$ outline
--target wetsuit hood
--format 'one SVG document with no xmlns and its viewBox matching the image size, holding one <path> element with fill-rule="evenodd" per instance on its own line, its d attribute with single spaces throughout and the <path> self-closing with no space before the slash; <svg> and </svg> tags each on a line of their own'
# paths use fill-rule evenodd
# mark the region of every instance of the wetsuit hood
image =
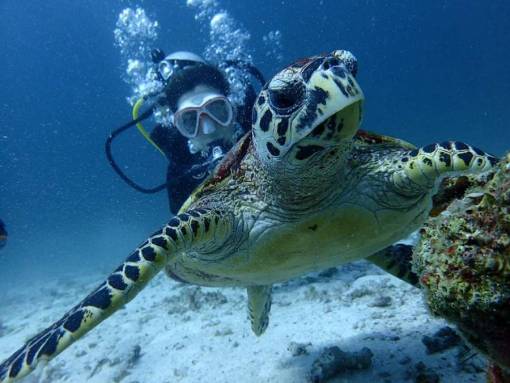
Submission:
<svg viewBox="0 0 510 383">
<path fill-rule="evenodd" d="M 169 107 L 174 113 L 177 109 L 177 103 L 181 96 L 197 87 L 197 86 L 202 85 L 216 89 L 217 91 L 225 96 L 229 94 L 229 84 L 222 71 L 215 67 L 207 64 L 198 63 L 198 64 L 186 68 L 176 73 L 170 78 L 168 83 L 165 88 L 165 93 Z"/>
</svg>

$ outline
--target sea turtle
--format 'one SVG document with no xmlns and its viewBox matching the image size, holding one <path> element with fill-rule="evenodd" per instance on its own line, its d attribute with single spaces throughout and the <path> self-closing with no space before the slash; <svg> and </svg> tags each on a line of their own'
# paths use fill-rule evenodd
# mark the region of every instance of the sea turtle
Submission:
<svg viewBox="0 0 510 383">
<path fill-rule="evenodd" d="M 190 196 L 176 216 L 139 246 L 102 284 L 55 323 L 34 337 L 0 365 L 0 383 L 12 382 L 32 371 L 39 361 L 51 359 L 130 300 L 163 268 L 174 279 L 205 286 L 241 286 L 247 289 L 249 313 L 253 332 L 260 336 L 268 325 L 272 285 L 311 272 L 368 257 L 418 229 L 428 216 L 432 198 L 439 180 L 447 174 L 485 171 L 498 162 L 496 158 L 461 142 L 443 142 L 418 149 L 400 140 L 357 132 L 361 119 L 364 96 L 354 76 L 357 63 L 347 51 L 334 52 L 301 60 L 282 70 L 263 87 L 253 107 L 253 131 L 243 137 L 206 181 Z"/>
</svg>

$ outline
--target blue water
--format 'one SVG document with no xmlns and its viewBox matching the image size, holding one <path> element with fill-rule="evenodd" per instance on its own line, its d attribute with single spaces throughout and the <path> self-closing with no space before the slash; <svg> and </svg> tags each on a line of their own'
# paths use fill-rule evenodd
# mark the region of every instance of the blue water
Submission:
<svg viewBox="0 0 510 383">
<path fill-rule="evenodd" d="M 110 169 L 103 152 L 104 141 L 110 130 L 130 119 L 130 108 L 126 101 L 131 89 L 121 79 L 122 71 L 119 50 L 114 47 L 113 31 L 119 12 L 126 7 L 141 6 L 161 24 L 158 45 L 168 51 L 184 49 L 202 53 L 207 43 L 207 32 L 200 28 L 194 18 L 195 11 L 187 7 L 184 0 L 143 2 L 82 0 L 78 2 L 59 0 L 40 2 L 4 0 L 0 3 L 0 34 L 2 55 L 0 62 L 0 217 L 6 222 L 10 234 L 8 246 L 0 252 L 0 281 L 13 289 L 28 283 L 40 283 L 65 273 L 107 272 L 125 257 L 129 250 L 169 218 L 165 193 L 148 197 L 127 187 Z M 284 65 L 298 58 L 336 49 L 350 49 L 361 63 L 358 79 L 366 95 L 364 128 L 422 144 L 447 139 L 463 140 L 499 155 L 510 148 L 510 118 L 509 114 L 510 76 L 508 62 L 510 3 L 504 0 L 482 1 L 419 1 L 351 0 L 309 1 L 225 0 L 220 3 L 251 35 L 249 47 L 255 63 L 268 78 Z M 132 176 L 149 186 L 164 180 L 165 162 L 134 131 L 116 142 L 115 151 Z M 282 33 L 282 63 L 268 58 L 261 40 L 268 31 L 277 29 Z"/>
</svg>

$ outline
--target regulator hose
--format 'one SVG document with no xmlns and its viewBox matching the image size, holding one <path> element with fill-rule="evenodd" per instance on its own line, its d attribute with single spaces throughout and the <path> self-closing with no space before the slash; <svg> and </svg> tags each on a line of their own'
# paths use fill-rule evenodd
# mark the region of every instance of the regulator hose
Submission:
<svg viewBox="0 0 510 383">
<path fill-rule="evenodd" d="M 136 125 L 138 129 L 146 139 L 150 142 L 162 153 L 161 149 L 154 143 L 141 124 L 141 122 L 151 116 L 153 113 L 152 107 L 150 108 L 139 116 L 138 113 L 142 103 L 143 103 L 143 99 L 138 100 L 133 109 L 133 120 L 112 131 L 105 141 L 105 153 L 109 163 L 113 169 L 126 184 L 138 191 L 147 194 L 153 194 L 161 191 L 165 189 L 167 185 L 166 182 L 155 187 L 149 188 L 144 187 L 136 183 L 132 180 L 123 172 L 114 159 L 112 153 L 112 148 L 111 148 L 113 140 L 119 135 Z"/>
</svg>

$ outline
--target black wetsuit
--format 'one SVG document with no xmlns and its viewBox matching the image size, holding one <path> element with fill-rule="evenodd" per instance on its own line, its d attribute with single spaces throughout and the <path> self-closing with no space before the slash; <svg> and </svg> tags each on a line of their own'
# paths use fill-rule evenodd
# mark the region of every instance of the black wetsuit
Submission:
<svg viewBox="0 0 510 383">
<path fill-rule="evenodd" d="M 158 124 L 151 133 L 151 137 L 157 145 L 161 148 L 168 158 L 169 162 L 166 179 L 170 210 L 175 214 L 179 209 L 182 204 L 190 194 L 203 180 L 211 169 L 198 168 L 197 170 L 193 169 L 193 165 L 199 165 L 204 163 L 204 159 L 200 153 L 191 154 L 189 150 L 186 138 L 180 134 L 174 126 L 166 127 Z M 243 134 L 251 129 L 251 112 L 256 96 L 255 92 L 252 86 L 248 86 L 246 93 L 244 105 L 238 108 L 236 112 L 236 120 L 242 130 Z M 211 143 L 208 147 L 220 146 L 224 154 L 231 148 L 223 143 Z"/>
</svg>

